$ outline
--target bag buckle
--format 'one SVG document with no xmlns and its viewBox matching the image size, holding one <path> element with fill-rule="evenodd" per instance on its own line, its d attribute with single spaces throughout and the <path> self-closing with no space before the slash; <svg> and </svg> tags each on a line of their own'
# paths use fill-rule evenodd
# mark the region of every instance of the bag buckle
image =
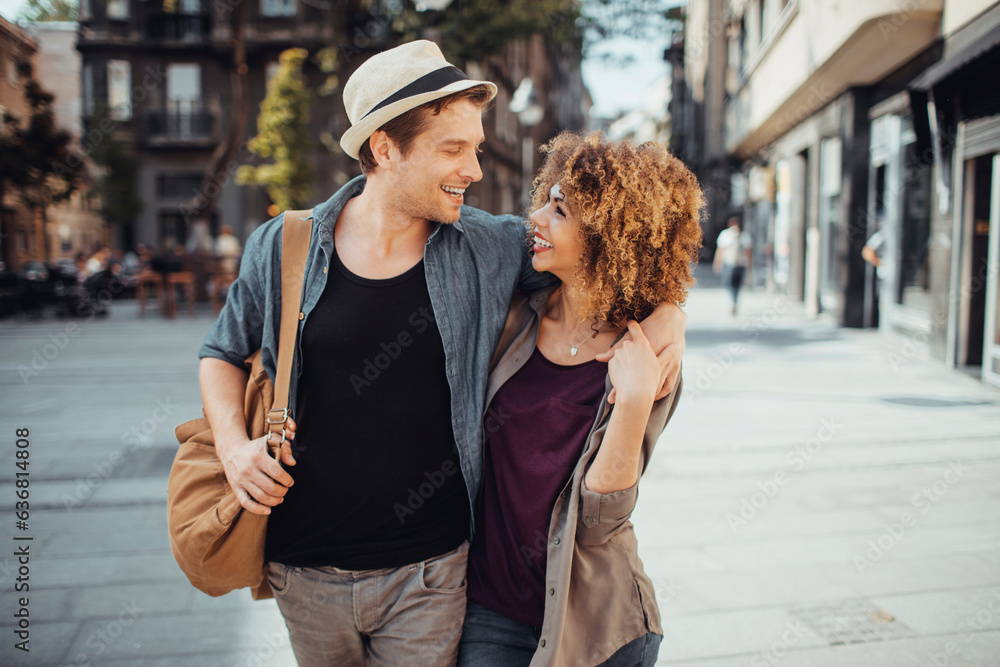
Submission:
<svg viewBox="0 0 1000 667">
<path fill-rule="evenodd" d="M 272 409 L 268 411 L 266 419 L 266 424 L 282 424 L 286 422 L 288 418 L 289 414 L 289 409 L 288 407 L 281 409 Z M 271 414 L 276 412 L 281 414 L 281 418 L 276 420 L 272 420 Z"/>
<path fill-rule="evenodd" d="M 280 433 L 281 439 L 277 442 L 278 447 L 286 441 L 286 432 L 284 426 Z M 271 437 L 273 435 L 278 435 L 278 431 L 269 431 L 267 437 L 267 442 L 273 445 Z"/>
</svg>

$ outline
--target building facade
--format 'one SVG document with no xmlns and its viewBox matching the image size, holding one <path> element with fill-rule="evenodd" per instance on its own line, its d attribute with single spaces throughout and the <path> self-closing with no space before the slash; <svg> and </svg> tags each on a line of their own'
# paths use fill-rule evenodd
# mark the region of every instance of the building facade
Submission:
<svg viewBox="0 0 1000 667">
<path fill-rule="evenodd" d="M 25 120 L 31 111 L 24 95 L 25 67 L 30 67 L 38 47 L 37 41 L 20 27 L 0 17 L 0 119 L 8 114 L 20 120 Z M 43 238 L 34 217 L 19 199 L 18 194 L 10 189 L 9 184 L 0 182 L 0 257 L 5 269 L 17 270 L 25 261 L 37 259 L 43 255 Z"/>
<path fill-rule="evenodd" d="M 34 62 L 36 78 L 44 88 L 55 96 L 52 107 L 58 127 L 69 132 L 73 138 L 73 150 L 82 155 L 80 140 L 83 133 L 80 90 L 81 82 L 82 60 L 76 48 L 77 24 L 73 22 L 43 22 L 30 24 L 30 28 L 39 45 Z M 113 234 L 96 210 L 96 202 L 87 197 L 93 166 L 89 164 L 82 180 L 69 200 L 55 205 L 48 209 L 47 240 L 50 258 L 73 257 L 80 253 L 91 255 L 98 247 L 111 244 Z"/>
<path fill-rule="evenodd" d="M 832 312 L 843 326 L 877 328 L 902 341 L 900 359 L 928 356 L 987 375 L 996 358 L 996 253 L 989 255 L 998 233 L 991 233 L 992 180 L 1000 97 L 995 87 L 981 84 L 996 72 L 1000 3 L 986 0 L 862 0 L 828 3 L 815 0 L 703 0 L 690 3 L 685 41 L 702 34 L 700 48 L 685 52 L 688 94 L 695 100 L 701 89 L 704 106 L 691 105 L 694 142 L 699 140 L 698 127 L 715 128 L 722 113 L 721 150 L 706 137 L 691 150 L 710 157 L 701 174 L 712 185 L 724 178 L 709 166 L 726 160 L 730 187 L 726 197 L 716 196 L 715 213 L 738 214 L 753 234 L 754 283 L 803 302 L 811 313 Z M 883 266 L 877 271 L 862 259 L 862 249 L 874 237 Z M 707 238 L 725 222 L 717 219 Z"/>
<path fill-rule="evenodd" d="M 230 85 L 232 25 L 230 3 L 204 0 L 179 0 L 175 12 L 164 11 L 163 5 L 136 0 L 82 1 L 78 47 L 83 56 L 82 112 L 85 117 L 104 105 L 121 124 L 138 164 L 138 191 L 146 209 L 116 240 L 125 249 L 141 242 L 153 248 L 186 242 L 192 217 L 188 204 L 199 191 L 207 165 L 232 120 L 234 103 Z M 390 15 L 375 2 L 371 11 L 354 17 L 331 17 L 332 3 L 302 3 L 291 0 L 260 0 L 247 4 L 245 43 L 252 112 L 244 138 L 253 137 L 258 109 L 282 51 L 298 46 L 311 53 L 302 71 L 308 87 L 319 93 L 311 112 L 309 132 L 319 140 L 308 157 L 317 166 L 313 202 L 321 202 L 360 171 L 357 162 L 343 155 L 337 142 L 349 125 L 337 81 L 332 86 L 316 60 L 324 48 L 334 45 L 340 62 L 339 85 L 368 57 L 388 47 Z M 496 212 L 522 212 L 537 159 L 537 146 L 558 129 L 582 129 L 584 122 L 584 92 L 576 54 L 566 54 L 537 36 L 508 45 L 502 53 L 478 63 L 459 63 L 471 77 L 496 81 L 501 93 L 484 120 L 487 139 L 483 157 L 484 180 L 468 190 L 468 203 Z M 208 187 L 217 187 L 221 193 L 210 223 L 210 234 L 216 237 L 220 224 L 229 224 L 242 241 L 274 212 L 263 188 L 236 186 L 233 178 L 237 164 L 256 163 L 249 151 L 239 151 L 230 169 Z M 520 86 L 529 81 L 541 111 L 538 119 L 511 112 L 508 106 Z M 344 22 L 336 36 L 332 30 L 336 21 Z"/>
<path fill-rule="evenodd" d="M 153 249 L 187 243 L 191 224 L 199 211 L 190 205 L 202 191 L 204 176 L 213 155 L 234 122 L 233 66 L 232 53 L 234 3 L 180 0 L 168 11 L 165 4 L 133 0 L 81 1 L 78 48 L 83 58 L 81 112 L 86 120 L 103 108 L 121 125 L 115 137 L 124 140 L 137 165 L 137 193 L 145 207 L 135 220 L 120 226 L 116 245 L 128 249 L 140 242 Z M 269 217 L 269 202 L 262 188 L 235 185 L 235 166 L 252 162 L 255 157 L 245 149 L 245 140 L 254 136 L 258 108 L 266 93 L 267 80 L 277 71 L 279 53 L 294 46 L 308 49 L 311 55 L 333 40 L 325 3 L 302 3 L 280 0 L 247 3 L 244 38 L 251 113 L 231 166 L 225 164 L 205 190 L 218 189 L 218 202 L 210 223 L 212 237 L 217 236 L 220 224 L 229 224 L 242 240 Z M 336 134 L 343 122 L 332 95 L 318 96 L 311 117 L 310 132 L 317 137 Z M 320 141 L 310 156 L 321 175 L 317 198 L 347 177 Z M 326 75 L 311 61 L 303 70 L 308 85 L 315 91 L 322 88 Z M 106 138 L 99 127 L 87 127 L 86 139 L 92 144 Z"/>
</svg>

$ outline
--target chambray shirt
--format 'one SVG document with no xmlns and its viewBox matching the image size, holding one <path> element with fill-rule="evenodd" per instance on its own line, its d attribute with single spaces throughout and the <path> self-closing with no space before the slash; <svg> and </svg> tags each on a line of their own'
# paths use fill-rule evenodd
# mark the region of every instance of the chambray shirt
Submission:
<svg viewBox="0 0 1000 667">
<path fill-rule="evenodd" d="M 554 279 L 548 274 L 539 274 L 532 269 L 522 218 L 509 215 L 497 216 L 463 205 L 457 224 L 436 223 L 424 249 L 424 264 L 428 290 L 444 348 L 451 399 L 452 426 L 472 509 L 480 489 L 483 469 L 483 441 L 482 418 L 490 362 L 498 342 L 515 288 L 528 291 L 547 286 Z M 213 357 L 245 369 L 244 360 L 262 348 L 262 365 L 273 382 L 275 376 L 281 308 L 281 245 L 283 216 L 278 216 L 255 230 L 247 240 L 238 278 L 231 286 L 226 302 L 199 351 L 199 358 Z M 359 176 L 314 209 L 312 233 L 304 277 L 299 331 L 288 406 L 296 406 L 296 393 L 302 362 L 301 332 L 324 290 L 334 246 L 334 227 L 347 201 L 363 191 L 365 179 Z"/>
</svg>

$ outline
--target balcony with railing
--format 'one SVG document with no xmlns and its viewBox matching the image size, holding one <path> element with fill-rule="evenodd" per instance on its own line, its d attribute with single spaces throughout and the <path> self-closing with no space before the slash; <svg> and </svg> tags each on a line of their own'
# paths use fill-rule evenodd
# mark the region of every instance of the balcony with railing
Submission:
<svg viewBox="0 0 1000 667">
<path fill-rule="evenodd" d="M 146 36 L 152 40 L 165 42 L 194 43 L 206 42 L 211 36 L 211 16 L 207 13 L 186 13 L 152 12 L 146 16 Z"/>
<path fill-rule="evenodd" d="M 143 131 L 144 144 L 149 147 L 190 147 L 201 148 L 213 146 L 216 142 L 216 115 L 210 111 L 191 105 L 184 107 L 178 105 L 168 109 L 148 111 L 144 116 Z"/>
</svg>

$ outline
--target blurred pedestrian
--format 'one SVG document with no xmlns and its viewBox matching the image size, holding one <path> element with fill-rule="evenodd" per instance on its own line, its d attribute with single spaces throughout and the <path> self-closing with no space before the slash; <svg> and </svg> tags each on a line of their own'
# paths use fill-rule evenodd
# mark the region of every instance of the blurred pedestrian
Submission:
<svg viewBox="0 0 1000 667">
<path fill-rule="evenodd" d="M 720 274 L 723 287 L 727 290 L 730 298 L 732 315 L 736 315 L 738 311 L 738 303 L 739 295 L 751 257 L 751 247 L 749 235 L 741 230 L 739 217 L 733 216 L 729 220 L 726 228 L 719 234 L 716 244 L 717 248 L 713 264 L 715 273 Z"/>
<path fill-rule="evenodd" d="M 108 268 L 108 261 L 111 255 L 109 247 L 102 246 L 95 251 L 86 262 L 85 269 L 87 279 Z"/>
<path fill-rule="evenodd" d="M 216 241 L 216 254 L 219 258 L 219 267 L 223 274 L 237 274 L 239 258 L 242 252 L 242 247 L 237 237 L 233 235 L 231 226 L 227 225 L 221 225 L 220 234 Z"/>
<path fill-rule="evenodd" d="M 862 258 L 868 263 L 875 267 L 875 275 L 872 285 L 872 298 L 875 306 L 871 322 L 872 326 L 878 326 L 880 303 L 881 282 L 885 277 L 885 266 L 882 258 L 885 244 L 885 237 L 881 229 L 881 224 L 877 220 L 876 228 L 862 249 Z"/>
</svg>

